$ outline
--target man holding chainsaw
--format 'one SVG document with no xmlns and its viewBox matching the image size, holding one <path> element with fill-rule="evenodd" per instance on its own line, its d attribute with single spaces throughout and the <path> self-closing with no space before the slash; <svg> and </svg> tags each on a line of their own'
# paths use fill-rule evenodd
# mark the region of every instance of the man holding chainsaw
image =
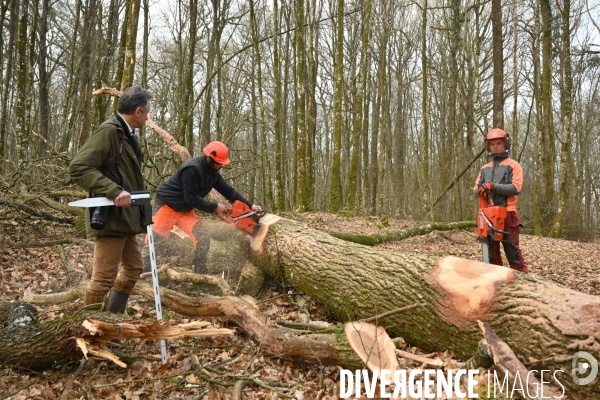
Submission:
<svg viewBox="0 0 600 400">
<path fill-rule="evenodd" d="M 485 142 L 486 149 L 493 160 L 481 168 L 474 187 L 475 195 L 486 200 L 489 205 L 506 207 L 506 216 L 503 230 L 509 234 L 503 235 L 502 242 L 505 254 L 512 269 L 528 273 L 528 269 L 522 256 L 519 246 L 519 230 L 521 226 L 517 214 L 516 201 L 522 187 L 523 179 L 523 173 L 521 165 L 516 161 L 509 157 L 511 142 L 509 135 L 502 129 L 494 128 L 486 135 Z M 500 241 L 494 240 L 488 237 L 489 262 L 498 265 L 503 265 L 500 250 Z"/>
<path fill-rule="evenodd" d="M 157 246 L 162 247 L 172 228 L 176 225 L 189 235 L 194 242 L 195 248 L 193 264 L 194 272 L 206 274 L 208 270 L 206 264 L 210 242 L 210 237 L 201 224 L 201 219 L 195 214 L 194 209 L 219 215 L 229 212 L 224 204 L 212 202 L 204 198 L 213 188 L 233 204 L 236 200 L 246 205 L 253 211 L 261 211 L 261 206 L 253 204 L 247 200 L 225 181 L 219 172 L 221 168 L 230 163 L 229 150 L 225 144 L 219 141 L 213 141 L 203 148 L 203 156 L 196 157 L 186 162 L 164 183 L 156 189 L 157 196 L 153 206 L 153 216 L 155 237 Z"/>
<path fill-rule="evenodd" d="M 118 113 L 101 124 L 85 143 L 74 158 L 69 168 L 69 174 L 72 180 L 93 195 L 106 197 L 114 201 L 114 206 L 97 207 L 86 213 L 87 238 L 95 238 L 95 244 L 92 277 L 86 288 L 84 304 L 100 307 L 105 297 L 109 293 L 105 308 L 109 312 L 123 313 L 130 295 L 143 269 L 142 255 L 136 239 L 136 234 L 147 232 L 142 207 L 131 207 L 132 203 L 131 192 L 145 190 L 144 183 L 140 168 L 142 156 L 140 146 L 134 133 L 134 129 L 143 127 L 148 117 L 153 94 L 140 86 L 136 85 L 125 89 L 118 103 Z"/>
</svg>

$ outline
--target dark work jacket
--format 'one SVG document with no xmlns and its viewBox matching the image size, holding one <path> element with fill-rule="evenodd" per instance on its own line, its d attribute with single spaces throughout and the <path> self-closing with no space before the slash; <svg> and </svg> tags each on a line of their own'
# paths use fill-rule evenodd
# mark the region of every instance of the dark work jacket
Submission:
<svg viewBox="0 0 600 400">
<path fill-rule="evenodd" d="M 218 205 L 217 203 L 204 199 L 213 188 L 221 194 L 232 203 L 237 199 L 251 207 L 252 203 L 247 200 L 232 187 L 228 185 L 219 172 L 213 170 L 208 166 L 206 161 L 207 157 L 203 155 L 192 159 L 183 164 L 167 181 L 159 186 L 156 191 L 157 195 L 157 199 L 165 203 L 176 211 L 183 212 L 191 211 L 195 208 L 210 213 L 214 213 Z"/>
<path fill-rule="evenodd" d="M 124 190 L 128 192 L 145 190 L 144 183 L 140 168 L 140 161 L 135 149 L 139 147 L 130 135 L 124 134 L 121 124 L 115 115 L 98 127 L 85 143 L 73 159 L 69 168 L 69 174 L 72 180 L 88 192 L 113 199 Z M 93 230 L 89 224 L 89 212 L 86 212 L 86 225 L 88 238 L 100 236 L 123 236 L 147 232 L 143 216 L 143 207 L 134 206 L 126 208 L 110 206 L 106 227 L 102 230 Z M 123 148 L 120 167 L 117 172 L 117 156 L 120 145 L 121 138 L 123 138 Z"/>
</svg>

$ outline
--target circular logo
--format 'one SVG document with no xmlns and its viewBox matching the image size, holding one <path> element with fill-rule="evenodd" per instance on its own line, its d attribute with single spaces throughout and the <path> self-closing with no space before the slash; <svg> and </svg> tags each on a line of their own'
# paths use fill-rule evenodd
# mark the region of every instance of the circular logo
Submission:
<svg viewBox="0 0 600 400">
<path fill-rule="evenodd" d="M 596 359 L 588 352 L 581 351 L 574 354 L 572 361 L 572 376 L 575 384 L 580 385 L 586 385 L 593 381 L 596 377 L 598 373 L 598 363 Z M 579 377 L 584 376 L 586 377 Z"/>
</svg>

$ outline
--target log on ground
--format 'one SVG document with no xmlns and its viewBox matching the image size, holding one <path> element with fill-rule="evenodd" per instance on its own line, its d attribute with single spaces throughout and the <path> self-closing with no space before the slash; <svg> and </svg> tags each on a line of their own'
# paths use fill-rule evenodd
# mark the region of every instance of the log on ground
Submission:
<svg viewBox="0 0 600 400">
<path fill-rule="evenodd" d="M 600 385 L 576 386 L 570 377 L 572 357 L 576 351 L 585 351 L 600 359 L 600 298 L 575 291 L 536 276 L 523 274 L 510 269 L 475 261 L 449 257 L 439 260 L 427 256 L 393 252 L 380 248 L 370 248 L 338 239 L 294 221 L 283 219 L 270 226 L 264 226 L 259 236 L 266 238 L 253 258 L 254 264 L 283 282 L 293 286 L 324 305 L 342 321 L 358 320 L 411 304 L 426 302 L 428 306 L 415 309 L 377 321 L 392 337 L 401 336 L 410 344 L 429 352 L 450 350 L 457 357 L 467 360 L 476 352 L 481 335 L 477 321 L 487 322 L 497 335 L 507 343 L 524 365 L 531 369 L 562 370 L 566 373 L 561 375 L 571 398 L 600 398 Z"/>
</svg>

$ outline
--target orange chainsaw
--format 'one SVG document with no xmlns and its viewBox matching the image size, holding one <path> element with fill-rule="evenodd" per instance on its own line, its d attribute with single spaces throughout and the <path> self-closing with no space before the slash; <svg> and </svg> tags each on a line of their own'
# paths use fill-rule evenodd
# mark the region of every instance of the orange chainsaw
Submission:
<svg viewBox="0 0 600 400">
<path fill-rule="evenodd" d="M 237 200 L 233 203 L 232 207 L 227 210 L 228 214 L 227 218 L 217 213 L 217 215 L 220 219 L 230 224 L 234 225 L 243 232 L 252 236 L 256 234 L 261 226 L 259 220 L 266 214 L 266 210 L 258 210 L 254 211 L 243 202 Z"/>
<path fill-rule="evenodd" d="M 486 196 L 479 196 L 479 209 L 477 218 L 478 236 L 478 241 L 482 243 L 482 248 L 483 262 L 488 263 L 490 262 L 488 244 L 489 240 L 502 241 L 504 235 L 509 235 L 509 233 L 504 231 L 504 224 L 507 214 L 506 207 L 502 206 L 495 206 L 492 199 L 492 192 L 486 189 Z"/>
</svg>

